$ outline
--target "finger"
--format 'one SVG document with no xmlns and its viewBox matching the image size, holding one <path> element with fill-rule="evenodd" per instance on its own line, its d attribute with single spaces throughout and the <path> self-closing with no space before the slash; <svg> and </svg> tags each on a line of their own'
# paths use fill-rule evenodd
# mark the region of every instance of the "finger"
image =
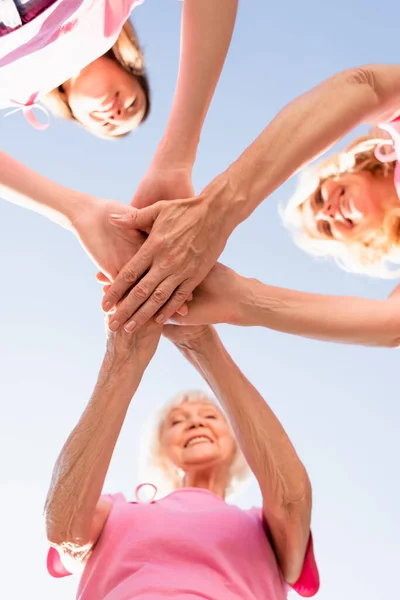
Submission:
<svg viewBox="0 0 400 600">
<path fill-rule="evenodd" d="M 110 279 L 103 273 L 102 272 L 98 272 L 96 275 L 96 280 L 100 283 L 106 283 L 106 284 L 110 283 Z"/>
<path fill-rule="evenodd" d="M 182 316 L 186 316 L 188 313 L 188 308 L 186 303 L 185 302 L 176 312 L 176 313 Z"/>
<path fill-rule="evenodd" d="M 185 316 L 188 314 L 189 310 L 188 303 L 193 300 L 193 294 L 191 293 L 188 297 L 185 303 L 176 311 L 175 315 L 178 315 Z"/>
<path fill-rule="evenodd" d="M 152 298 L 152 303 L 157 303 L 158 309 L 166 302 L 175 288 L 172 285 L 168 295 L 165 295 L 162 274 L 158 269 L 153 268 L 139 281 L 133 286 L 121 301 L 117 304 L 113 320 L 112 327 L 115 332 L 132 319 L 134 314 L 138 311 L 140 307 Z M 147 321 L 152 315 L 150 314 L 145 320 L 141 319 L 141 324 Z M 156 288 L 162 286 L 161 292 Z"/>
<path fill-rule="evenodd" d="M 102 306 L 104 311 L 108 312 L 117 305 L 130 288 L 136 284 L 140 278 L 150 267 L 150 260 L 145 248 L 146 241 L 137 253 L 121 270 L 103 299 Z M 153 291 L 150 288 L 146 296 L 147 288 L 142 284 L 137 291 L 138 295 L 142 294 L 141 302 L 138 306 L 147 299 L 148 295 Z"/>
<path fill-rule="evenodd" d="M 188 297 L 191 293 L 194 286 L 191 280 L 186 280 L 176 288 L 174 292 L 171 296 L 169 300 L 162 308 L 156 318 L 156 322 L 160 323 L 164 323 L 170 318 L 177 312 L 183 316 L 187 315 L 189 311 L 187 310 L 183 315 L 179 310 L 182 304 L 186 302 Z"/>
<path fill-rule="evenodd" d="M 175 278 L 169 277 L 160 283 L 152 284 L 153 290 L 151 294 L 145 302 L 142 302 L 141 306 L 132 310 L 132 305 L 128 296 L 126 300 L 126 305 L 121 317 L 118 309 L 115 317 L 121 324 L 125 322 L 125 328 L 129 333 L 137 330 L 159 311 L 161 307 L 165 304 L 174 292 L 180 282 Z M 130 295 L 134 294 L 135 288 L 133 288 Z M 146 283 L 146 278 L 142 281 Z M 125 309 L 129 306 L 129 310 Z M 130 316 L 127 318 L 128 312 Z M 154 282 L 158 281 L 153 279 Z M 143 282 L 139 282 L 139 285 Z"/>
<path fill-rule="evenodd" d="M 149 233 L 159 213 L 161 208 L 159 205 L 160 203 L 155 204 L 142 209 L 138 209 L 131 207 L 128 212 L 119 214 L 110 214 L 109 217 L 110 223 L 123 229 L 138 229 Z"/>
<path fill-rule="evenodd" d="M 109 284 L 104 286 L 102 287 L 104 288 L 102 288 L 104 292 L 105 293 L 109 292 L 108 291 L 111 287 L 111 285 Z"/>
</svg>

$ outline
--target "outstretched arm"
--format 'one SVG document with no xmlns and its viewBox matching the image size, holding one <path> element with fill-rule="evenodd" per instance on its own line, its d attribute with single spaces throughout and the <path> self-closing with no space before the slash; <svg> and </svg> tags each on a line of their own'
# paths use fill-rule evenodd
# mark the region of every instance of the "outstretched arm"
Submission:
<svg viewBox="0 0 400 600">
<path fill-rule="evenodd" d="M 195 292 L 186 317 L 175 315 L 174 321 L 187 325 L 226 323 L 244 326 L 260 326 L 290 334 L 327 341 L 368 346 L 389 347 L 398 347 L 400 343 L 400 291 L 397 287 L 387 300 L 379 300 L 342 296 L 334 296 L 304 292 L 267 285 L 256 280 L 243 277 L 218 262 Z"/>
<path fill-rule="evenodd" d="M 0 155 L 0 195 L 7 201 L 29 209 L 41 214 L 67 228 L 73 229 L 72 222 L 83 212 L 90 209 L 96 203 L 96 199 L 88 195 L 64 187 L 44 177 L 22 164 L 1 150 Z"/>
<path fill-rule="evenodd" d="M 374 124 L 392 118 L 400 106 L 400 65 L 369 65 L 342 72 L 331 77 L 308 92 L 295 99 L 282 110 L 238 159 L 219 177 L 229 180 L 232 191 L 227 194 L 225 200 L 230 204 L 238 223 L 246 219 L 263 200 L 300 169 L 319 156 L 359 124 L 366 123 Z"/>
<path fill-rule="evenodd" d="M 52 181 L 20 163 L 12 157 L 0 151 L 0 196 L 10 202 L 34 211 L 52 220 L 76 234 L 87 253 L 99 268 L 113 280 L 124 265 L 140 247 L 145 237 L 138 231 L 134 229 L 124 233 L 109 222 L 109 215 L 115 213 L 123 214 L 129 211 L 129 207 L 118 201 L 107 201 L 67 188 Z"/>
<path fill-rule="evenodd" d="M 306 550 L 310 534 L 311 498 L 311 487 L 307 473 L 285 431 L 270 407 L 238 368 L 224 347 L 215 330 L 211 327 L 188 327 L 166 326 L 164 332 L 198 371 L 210 386 L 226 412 L 242 451 L 260 486 L 263 498 L 263 511 L 271 533 L 280 568 L 286 581 L 291 584 L 295 583 L 301 574 Z"/>
<path fill-rule="evenodd" d="M 49 542 L 70 562 L 82 563 L 86 560 L 97 540 L 106 521 L 110 508 L 104 500 L 99 500 L 106 475 L 130 402 L 138 387 L 143 374 L 157 347 L 161 332 L 161 327 L 151 323 L 135 336 L 130 336 L 124 332 L 110 335 L 106 352 L 93 395 L 78 423 L 67 440 L 56 462 L 45 506 L 46 529 Z"/>
<path fill-rule="evenodd" d="M 184 0 L 182 14 L 180 63 L 175 93 L 171 110 L 163 137 L 158 147 L 149 170 L 133 198 L 132 205 L 138 208 L 142 208 L 160 200 L 192 197 L 194 193 L 191 181 L 192 168 L 195 161 L 202 128 L 229 49 L 237 12 L 238 0 Z"/>
<path fill-rule="evenodd" d="M 262 201 L 303 166 L 311 161 L 360 123 L 390 118 L 400 105 L 400 66 L 386 65 L 373 65 L 343 72 L 330 78 L 286 106 L 249 147 L 227 170 L 212 181 L 198 197 L 180 201 L 162 202 L 147 208 L 138 215 L 127 215 L 121 222 L 128 227 L 140 222 L 142 227 L 151 232 L 143 247 L 125 268 L 103 300 L 114 307 L 133 284 L 133 291 L 122 303 L 114 318 L 123 324 L 132 316 L 138 327 L 162 305 L 161 315 L 166 319 L 171 317 L 176 309 L 205 277 L 215 263 L 235 227 L 249 216 Z M 140 276 L 147 271 L 147 276 L 137 285 Z"/>
</svg>

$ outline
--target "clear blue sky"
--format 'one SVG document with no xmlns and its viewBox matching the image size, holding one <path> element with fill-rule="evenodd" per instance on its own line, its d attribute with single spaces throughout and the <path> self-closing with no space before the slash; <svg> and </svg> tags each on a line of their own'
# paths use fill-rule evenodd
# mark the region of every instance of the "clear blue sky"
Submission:
<svg viewBox="0 0 400 600">
<path fill-rule="evenodd" d="M 72 235 L 41 217 L 2 202 L 0 206 L 0 245 L 1 269 L 0 320 L 1 324 L 0 435 L 1 596 L 10 600 L 31 598 L 72 600 L 77 581 L 52 580 L 45 571 L 46 545 L 41 515 L 54 460 L 89 398 L 103 353 L 104 337 L 99 288 L 94 279 L 95 270 Z M 219 328 L 226 345 L 245 373 L 266 397 L 285 426 L 308 469 L 314 488 L 313 529 L 322 582 L 320 600 L 374 600 L 393 597 L 393 576 L 398 570 L 400 520 L 398 502 L 400 487 L 398 475 L 400 414 L 398 392 L 399 351 L 356 348 L 305 340 L 265 330 L 223 327 Z M 266 0 L 242 0 L 232 47 L 204 129 L 193 181 L 198 192 L 236 157 L 286 102 L 334 72 L 369 62 L 394 62 L 398 50 L 400 9 L 398 2 L 388 0 L 385 4 L 351 0 L 270 3 Z M 175 0 L 148 0 L 134 12 L 134 19 L 146 53 L 154 98 L 151 118 L 133 137 L 114 143 L 100 141 L 68 123 L 54 121 L 47 132 L 32 131 L 19 114 L 0 121 L 1 147 L 23 162 L 63 184 L 107 198 L 129 200 L 149 164 L 165 124 L 173 95 L 179 50 L 180 3 Z M 240 272 L 272 284 L 312 291 L 382 298 L 394 285 L 341 273 L 335 266 L 309 258 L 294 246 L 279 221 L 276 206 L 292 192 L 293 180 L 272 196 L 233 234 L 222 260 Z M 204 387 L 198 376 L 166 341 L 162 343 L 134 400 L 114 456 L 106 486 L 107 491 L 123 491 L 130 497 L 136 485 L 136 459 L 141 427 L 156 407 L 184 388 Z M 260 503 L 256 484 L 250 485 L 237 499 L 243 507 Z"/>
</svg>

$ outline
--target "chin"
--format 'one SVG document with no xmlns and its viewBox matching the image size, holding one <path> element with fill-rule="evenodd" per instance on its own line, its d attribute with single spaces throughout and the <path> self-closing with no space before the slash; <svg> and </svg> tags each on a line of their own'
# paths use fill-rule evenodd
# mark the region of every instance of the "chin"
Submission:
<svg viewBox="0 0 400 600">
<path fill-rule="evenodd" d="M 201 467 L 205 467 L 213 466 L 221 462 L 219 458 L 211 455 L 204 455 L 202 456 L 194 457 L 187 461 L 183 467 L 184 471 L 186 467 L 191 467 L 196 466 Z"/>
</svg>

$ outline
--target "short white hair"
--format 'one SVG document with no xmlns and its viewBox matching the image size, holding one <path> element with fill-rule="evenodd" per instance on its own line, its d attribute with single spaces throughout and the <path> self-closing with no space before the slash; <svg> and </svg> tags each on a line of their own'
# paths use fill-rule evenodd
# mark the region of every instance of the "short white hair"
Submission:
<svg viewBox="0 0 400 600">
<path fill-rule="evenodd" d="M 168 402 L 154 415 L 145 428 L 141 441 L 139 456 L 139 482 L 154 483 L 161 496 L 181 487 L 184 473 L 163 455 L 161 445 L 161 432 L 167 416 L 172 409 L 186 402 L 197 403 L 208 403 L 216 407 L 226 417 L 223 411 L 216 401 L 203 391 L 195 390 L 189 390 L 175 396 Z M 226 492 L 226 496 L 234 495 L 250 477 L 251 471 L 238 445 L 236 452 L 230 468 L 230 476 Z M 232 429 L 232 436 L 235 436 Z"/>
<path fill-rule="evenodd" d="M 382 138 L 363 136 L 355 140 L 343 151 L 329 157 L 318 164 L 304 169 L 300 174 L 296 190 L 285 206 L 280 206 L 280 214 L 284 225 L 290 232 L 296 244 L 312 256 L 331 257 L 343 269 L 350 272 L 386 279 L 398 278 L 400 274 L 400 246 L 397 234 L 400 217 L 400 204 L 387 211 L 381 228 L 372 234 L 369 240 L 355 241 L 348 243 L 332 239 L 321 239 L 313 238 L 304 227 L 303 205 L 316 191 L 323 181 L 336 178 L 345 173 L 365 171 L 378 172 L 385 177 L 394 177 L 394 163 L 381 163 L 375 156 L 376 146 L 386 140 Z"/>
</svg>

